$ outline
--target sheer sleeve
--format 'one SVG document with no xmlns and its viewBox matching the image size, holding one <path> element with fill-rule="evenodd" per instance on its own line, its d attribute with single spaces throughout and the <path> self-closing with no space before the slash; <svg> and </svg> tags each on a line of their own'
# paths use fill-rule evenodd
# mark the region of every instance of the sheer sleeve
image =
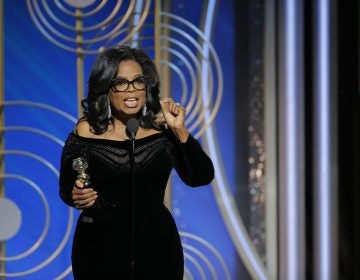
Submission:
<svg viewBox="0 0 360 280">
<path fill-rule="evenodd" d="M 191 135 L 190 135 L 185 143 L 180 143 L 177 139 L 172 141 L 178 142 L 174 144 L 175 151 L 175 168 L 178 174 L 185 184 L 189 186 L 194 187 L 210 184 L 214 177 L 214 169 L 212 161 L 204 151 L 201 146 L 199 142 Z"/>
</svg>

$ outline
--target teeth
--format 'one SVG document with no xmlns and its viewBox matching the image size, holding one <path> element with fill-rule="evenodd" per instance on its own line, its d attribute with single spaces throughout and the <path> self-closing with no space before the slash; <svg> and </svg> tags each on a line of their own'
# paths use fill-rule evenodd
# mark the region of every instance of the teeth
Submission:
<svg viewBox="0 0 360 280">
<path fill-rule="evenodd" d="M 127 98 L 129 99 L 125 99 L 125 102 L 124 100 L 126 106 L 130 108 L 132 108 L 136 107 L 138 102 L 136 101 L 139 99 L 133 98 Z"/>
</svg>

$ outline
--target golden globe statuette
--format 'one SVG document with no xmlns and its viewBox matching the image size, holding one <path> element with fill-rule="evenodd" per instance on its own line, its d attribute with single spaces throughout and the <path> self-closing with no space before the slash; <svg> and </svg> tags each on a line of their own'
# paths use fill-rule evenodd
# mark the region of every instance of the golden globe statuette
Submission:
<svg viewBox="0 0 360 280">
<path fill-rule="evenodd" d="M 73 159 L 72 165 L 73 169 L 74 170 L 78 172 L 77 179 L 80 179 L 83 183 L 85 188 L 86 187 L 90 185 L 90 175 L 86 173 L 86 169 L 88 168 L 88 164 L 87 160 L 83 157 L 80 157 Z"/>
</svg>

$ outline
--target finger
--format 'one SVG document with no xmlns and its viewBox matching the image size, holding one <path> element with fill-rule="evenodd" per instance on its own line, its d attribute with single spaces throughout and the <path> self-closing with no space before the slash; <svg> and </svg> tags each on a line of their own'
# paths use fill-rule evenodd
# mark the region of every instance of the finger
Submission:
<svg viewBox="0 0 360 280">
<path fill-rule="evenodd" d="M 176 108 L 181 110 L 185 110 L 185 109 L 181 104 L 177 102 L 178 103 L 175 103 Z"/>
<path fill-rule="evenodd" d="M 180 106 L 179 109 L 179 114 L 181 115 L 185 115 L 186 113 L 186 109 L 184 107 Z"/>
<path fill-rule="evenodd" d="M 98 196 L 97 195 L 86 199 L 78 200 L 74 201 L 74 203 L 77 207 L 81 207 L 88 206 L 94 204 L 94 203 L 96 200 Z"/>
<path fill-rule="evenodd" d="M 74 187 L 79 188 L 77 189 L 82 189 L 84 186 L 83 182 L 79 179 L 78 178 L 75 182 Z"/>
<path fill-rule="evenodd" d="M 163 113 L 159 113 L 161 114 L 157 114 L 155 117 L 155 122 L 159 124 L 161 124 L 165 122 L 166 121 Z"/>
<path fill-rule="evenodd" d="M 172 98 L 165 98 L 160 101 L 160 104 L 163 110 L 168 111 L 169 111 L 173 110 L 176 105 L 176 104 Z"/>
<path fill-rule="evenodd" d="M 162 107 L 168 108 L 166 109 L 171 110 L 174 106 L 175 108 L 176 104 L 175 101 L 171 98 L 162 98 L 164 99 L 160 100 L 160 104 L 164 106 Z"/>
<path fill-rule="evenodd" d="M 183 107 L 179 104 L 181 103 L 176 103 L 175 106 L 175 110 L 176 114 L 179 114 L 181 112 L 182 108 Z"/>
<path fill-rule="evenodd" d="M 97 196 L 96 192 L 92 192 L 91 194 L 79 195 L 73 195 L 72 197 L 73 203 L 76 205 L 74 206 L 85 205 L 88 203 L 92 201 L 94 201 L 98 198 L 98 194 Z"/>
<path fill-rule="evenodd" d="M 89 208 L 94 205 L 95 201 L 91 201 L 93 202 L 90 202 L 86 204 L 80 205 L 76 205 L 75 208 L 80 209 L 82 209 Z"/>
<path fill-rule="evenodd" d="M 76 202 L 77 207 L 82 207 L 86 205 L 88 203 L 84 200 L 80 200 Z"/>
<path fill-rule="evenodd" d="M 95 199 L 94 201 L 92 201 L 88 203 L 85 205 L 84 204 L 84 208 L 88 208 L 92 206 L 93 206 L 96 201 Z"/>
<path fill-rule="evenodd" d="M 173 103 L 170 105 L 171 109 L 172 110 L 170 110 L 172 114 L 174 114 L 176 116 L 183 112 L 184 108 L 179 104 L 181 103 Z"/>
<path fill-rule="evenodd" d="M 161 108 L 163 112 L 163 114 L 165 114 L 169 113 L 170 108 L 169 106 L 171 102 L 171 99 L 170 98 L 166 98 L 166 99 L 160 101 Z"/>
<path fill-rule="evenodd" d="M 174 100 L 170 97 L 166 97 L 164 98 L 163 98 L 159 101 L 162 103 L 174 102 Z"/>
<path fill-rule="evenodd" d="M 95 191 L 91 188 L 80 189 L 75 187 L 74 187 L 72 191 L 72 195 L 84 195 L 89 194 Z M 96 191 L 95 192 L 96 194 Z"/>
<path fill-rule="evenodd" d="M 74 194 L 73 193 L 72 198 L 74 201 L 79 200 L 84 200 L 89 199 L 93 197 L 97 196 L 97 192 L 95 191 L 94 191 L 87 193 Z"/>
<path fill-rule="evenodd" d="M 74 187 L 76 187 L 78 189 L 88 188 L 90 184 L 90 182 L 88 181 L 84 181 L 80 179 L 79 179 L 75 181 Z"/>
<path fill-rule="evenodd" d="M 180 105 L 180 103 L 175 103 L 177 102 L 173 101 L 168 103 L 172 104 L 170 105 L 172 109 L 175 109 L 179 107 Z"/>
</svg>

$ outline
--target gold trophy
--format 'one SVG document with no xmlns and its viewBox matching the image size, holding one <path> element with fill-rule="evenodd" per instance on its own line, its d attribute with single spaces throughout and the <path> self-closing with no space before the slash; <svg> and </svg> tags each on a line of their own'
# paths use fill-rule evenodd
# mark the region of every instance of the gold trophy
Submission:
<svg viewBox="0 0 360 280">
<path fill-rule="evenodd" d="M 83 157 L 79 157 L 74 159 L 73 158 L 72 166 L 73 170 L 77 171 L 78 172 L 77 179 L 80 179 L 83 183 L 85 188 L 86 187 L 90 185 L 90 175 L 85 172 L 88 167 L 88 163 L 86 159 Z"/>
</svg>

